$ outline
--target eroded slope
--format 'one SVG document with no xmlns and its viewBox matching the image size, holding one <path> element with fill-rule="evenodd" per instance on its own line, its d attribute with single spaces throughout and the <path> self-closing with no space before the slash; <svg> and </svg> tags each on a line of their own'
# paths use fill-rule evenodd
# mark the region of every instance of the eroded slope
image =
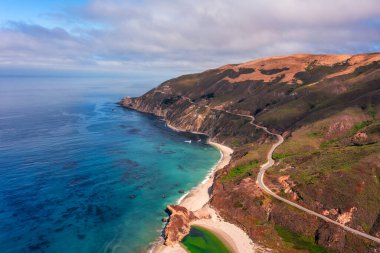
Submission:
<svg viewBox="0 0 380 253">
<path fill-rule="evenodd" d="M 124 106 L 163 117 L 168 123 L 183 130 L 203 132 L 215 140 L 231 146 L 235 151 L 231 164 L 219 173 L 214 184 L 212 203 L 226 219 L 243 227 L 254 240 L 281 252 L 297 252 L 304 249 L 314 252 L 328 252 L 323 247 L 340 252 L 374 252 L 379 246 L 345 232 L 273 199 L 262 193 L 255 183 L 259 165 L 265 161 L 265 155 L 273 139 L 264 132 L 249 125 L 249 119 L 236 114 L 254 115 L 257 122 L 286 137 L 286 141 L 275 154 L 277 166 L 269 171 L 268 184 L 283 196 L 344 223 L 376 236 L 379 232 L 380 194 L 379 171 L 380 139 L 379 115 L 380 107 L 380 54 L 360 55 L 295 55 L 262 59 L 242 64 L 228 65 L 196 74 L 183 76 L 167 81 L 139 98 L 126 98 L 121 102 Z"/>
</svg>

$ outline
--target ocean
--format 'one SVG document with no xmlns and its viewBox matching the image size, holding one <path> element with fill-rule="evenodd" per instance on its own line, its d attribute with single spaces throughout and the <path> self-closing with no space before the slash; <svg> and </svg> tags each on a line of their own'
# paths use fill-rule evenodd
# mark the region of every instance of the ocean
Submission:
<svg viewBox="0 0 380 253">
<path fill-rule="evenodd" d="M 149 87 L 120 78 L 7 77 L 0 77 L 0 253 L 49 252 L 53 253 L 143 252 L 151 242 L 158 238 L 163 227 L 162 218 L 167 216 L 164 211 L 166 205 L 175 203 L 187 191 L 201 182 L 220 157 L 219 152 L 198 136 L 190 136 L 175 132 L 166 127 L 164 122 L 158 118 L 119 107 L 116 103 L 125 95 L 135 96 L 144 93 Z M 192 137 L 192 144 L 185 143 Z"/>
</svg>

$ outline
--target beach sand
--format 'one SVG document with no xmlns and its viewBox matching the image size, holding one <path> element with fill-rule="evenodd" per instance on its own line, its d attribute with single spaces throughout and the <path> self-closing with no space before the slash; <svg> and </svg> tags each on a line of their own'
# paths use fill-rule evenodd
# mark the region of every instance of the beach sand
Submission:
<svg viewBox="0 0 380 253">
<path fill-rule="evenodd" d="M 206 204 L 207 204 L 210 198 L 209 191 L 212 186 L 215 172 L 221 169 L 228 164 L 231 158 L 231 154 L 233 153 L 233 150 L 226 146 L 213 142 L 209 141 L 208 143 L 213 146 L 217 148 L 221 153 L 221 157 L 218 163 L 214 167 L 204 181 L 199 185 L 193 189 L 181 200 L 179 202 L 180 205 L 185 207 L 191 211 L 196 211 L 202 208 Z"/>
<path fill-rule="evenodd" d="M 236 253 L 244 253 L 255 252 L 255 245 L 246 233 L 240 228 L 233 224 L 224 221 L 213 208 L 208 205 L 210 199 L 210 195 L 209 193 L 213 183 L 215 172 L 226 166 L 230 161 L 233 151 L 231 148 L 215 142 L 209 141 L 209 144 L 217 148 L 221 153 L 221 158 L 217 164 L 213 168 L 208 176 L 198 186 L 194 188 L 186 195 L 178 201 L 178 204 L 185 207 L 189 210 L 197 213 L 204 217 L 210 215 L 212 219 L 200 219 L 190 224 L 203 227 L 211 231 L 231 249 Z M 156 253 L 186 253 L 186 250 L 179 244 L 172 247 L 165 246 L 161 243 L 159 243 L 150 251 Z M 169 125 L 168 125 L 172 130 L 181 131 Z"/>
<path fill-rule="evenodd" d="M 235 225 L 224 221 L 217 213 L 216 211 L 207 205 L 203 208 L 202 212 L 205 212 L 211 215 L 211 219 L 202 219 L 195 221 L 190 225 L 200 226 L 207 229 L 215 234 L 221 240 L 234 252 L 240 253 L 245 252 L 245 253 L 254 252 L 256 247 L 255 245 L 246 233 L 241 229 Z"/>
</svg>

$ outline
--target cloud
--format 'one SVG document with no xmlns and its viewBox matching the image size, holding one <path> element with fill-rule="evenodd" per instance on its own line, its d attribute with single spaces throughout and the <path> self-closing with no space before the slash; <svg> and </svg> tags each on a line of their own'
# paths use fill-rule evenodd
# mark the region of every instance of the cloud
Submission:
<svg viewBox="0 0 380 253">
<path fill-rule="evenodd" d="M 233 62 L 239 62 L 265 56 L 299 53 L 351 53 L 370 52 L 378 49 L 380 42 L 380 4 L 378 0 L 359 1 L 355 0 L 316 1 L 304 0 L 242 0 L 238 1 L 224 0 L 161 1 L 149 0 L 91 0 L 85 5 L 75 9 L 70 9 L 65 17 L 72 17 L 77 26 L 49 28 L 38 25 L 16 22 L 10 23 L 0 30 L 0 65 L 48 65 L 69 66 L 81 68 L 101 68 L 139 70 L 169 70 L 187 72 L 196 71 Z"/>
<path fill-rule="evenodd" d="M 7 26 L 0 31 L 0 65 L 47 66 L 51 66 L 51 64 L 61 65 L 61 67 L 72 65 L 76 65 L 84 59 L 91 56 L 92 52 L 85 47 L 86 43 L 86 39 L 74 36 L 62 28 L 49 29 L 38 25 L 32 25 L 24 23 L 14 22 L 9 22 Z"/>
</svg>

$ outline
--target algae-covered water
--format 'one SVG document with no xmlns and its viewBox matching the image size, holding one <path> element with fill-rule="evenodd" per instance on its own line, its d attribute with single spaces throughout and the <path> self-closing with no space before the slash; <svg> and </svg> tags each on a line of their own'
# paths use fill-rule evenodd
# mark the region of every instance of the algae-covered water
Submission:
<svg viewBox="0 0 380 253">
<path fill-rule="evenodd" d="M 231 252 L 225 244 L 214 234 L 210 231 L 204 228 L 197 226 L 192 226 L 189 233 L 181 242 L 189 252 L 194 253 L 229 253 Z"/>
</svg>

